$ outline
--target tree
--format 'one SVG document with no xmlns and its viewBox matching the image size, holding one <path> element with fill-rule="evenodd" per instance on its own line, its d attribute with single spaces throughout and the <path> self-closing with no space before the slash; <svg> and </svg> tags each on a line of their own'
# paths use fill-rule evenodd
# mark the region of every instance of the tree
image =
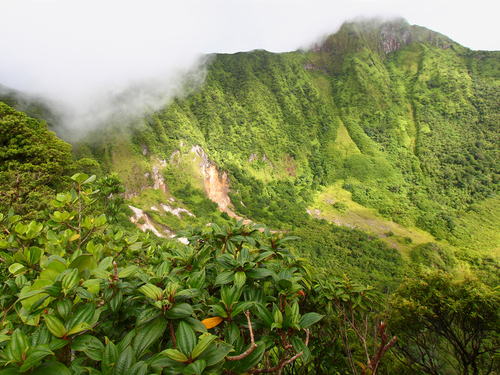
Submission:
<svg viewBox="0 0 500 375">
<path fill-rule="evenodd" d="M 0 101 L 0 210 L 5 212 L 12 207 L 18 214 L 25 215 L 35 218 L 46 205 L 56 189 L 63 187 L 64 177 L 72 167 L 72 162 L 70 152 L 71 146 L 56 137 L 55 133 L 48 131 L 45 123 L 36 121 L 25 114 L 17 111 Z"/>
<path fill-rule="evenodd" d="M 325 280 L 318 280 L 315 290 L 318 294 L 317 306 L 322 306 L 326 311 L 327 319 L 332 317 L 332 324 L 335 320 L 339 327 L 337 332 L 345 351 L 351 370 L 353 374 L 370 375 L 376 375 L 383 356 L 396 343 L 396 337 L 389 339 L 386 326 L 384 321 L 387 316 L 387 308 L 380 293 L 372 287 L 359 284 L 344 275 L 344 278 L 333 278 Z"/>
<path fill-rule="evenodd" d="M 465 375 L 472 374 L 476 375 L 496 373 L 499 367 L 500 339 L 498 332 L 500 321 L 500 293 L 470 275 L 453 275 L 440 271 L 429 271 L 416 278 L 405 280 L 393 297 L 390 319 L 390 326 L 398 336 L 398 351 L 408 362 L 416 364 L 428 374 L 440 374 L 444 371 L 459 371 Z"/>
</svg>

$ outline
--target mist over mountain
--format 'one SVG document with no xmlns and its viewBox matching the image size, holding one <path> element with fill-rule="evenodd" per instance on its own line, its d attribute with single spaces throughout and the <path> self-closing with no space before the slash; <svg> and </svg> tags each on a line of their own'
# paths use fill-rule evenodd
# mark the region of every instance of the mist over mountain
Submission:
<svg viewBox="0 0 500 375">
<path fill-rule="evenodd" d="M 445 268 L 464 262 L 477 265 L 497 257 L 498 192 L 500 180 L 498 124 L 500 61 L 498 52 L 471 51 L 443 35 L 400 19 L 345 22 L 338 32 L 315 42 L 309 49 L 276 54 L 264 50 L 207 56 L 185 74 L 140 81 L 135 85 L 123 86 L 89 102 L 84 112 L 76 112 L 69 123 L 54 115 L 44 106 L 29 107 L 27 98 L 5 102 L 38 118 L 61 119 L 57 134 L 73 139 L 73 156 L 86 173 L 103 174 L 117 172 L 127 189 L 125 196 L 134 208 L 133 221 L 163 237 L 207 220 L 222 223 L 232 218 L 251 220 L 300 236 L 305 240 L 295 246 L 295 252 L 312 258 L 317 266 L 339 270 L 344 267 L 375 282 L 397 280 L 403 259 L 418 263 L 431 261 Z M 74 124 L 91 124 L 86 135 L 76 133 Z M 359 243 L 367 244 L 363 256 L 359 259 Z M 358 272 L 367 267 L 371 270 L 369 276 Z"/>
<path fill-rule="evenodd" d="M 54 95 L 0 85 L 0 302 L 3 329 L 0 333 L 0 373 L 176 373 L 211 375 L 254 373 L 321 374 L 493 374 L 500 366 L 500 274 L 500 51 L 475 51 L 438 32 L 394 17 L 345 21 L 340 28 L 305 47 L 283 52 L 254 49 L 244 52 L 197 55 L 181 64 L 124 76 L 120 72 L 103 80 L 89 71 L 92 82 L 78 86 L 54 81 Z M 163 14 L 151 16 L 150 21 L 168 18 Z M 445 0 L 431 10 L 441 10 Z"/>
</svg>

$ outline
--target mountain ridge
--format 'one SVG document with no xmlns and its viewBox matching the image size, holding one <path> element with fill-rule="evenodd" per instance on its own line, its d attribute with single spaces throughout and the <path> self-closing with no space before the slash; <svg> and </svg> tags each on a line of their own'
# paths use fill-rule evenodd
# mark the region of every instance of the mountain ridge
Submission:
<svg viewBox="0 0 500 375">
<path fill-rule="evenodd" d="M 215 222 L 227 220 L 210 201 L 204 175 L 199 173 L 196 157 L 186 156 L 193 147 L 202 148 L 220 175 L 226 172 L 229 182 L 229 198 L 236 215 L 269 225 L 275 229 L 296 232 L 307 239 L 295 250 L 301 254 L 311 253 L 316 263 L 327 264 L 322 257 L 331 257 L 341 264 L 355 261 L 352 251 L 319 238 L 335 229 L 311 217 L 307 212 L 320 212 L 317 216 L 355 226 L 353 217 L 362 217 L 364 231 L 370 228 L 365 224 L 377 219 L 395 223 L 393 227 L 383 224 L 363 240 L 370 242 L 375 237 L 398 249 L 407 261 L 423 247 L 435 242 L 462 261 L 479 264 L 484 257 L 497 257 L 494 245 L 498 238 L 490 236 L 482 243 L 467 244 L 476 228 L 472 221 L 475 204 L 478 212 L 488 212 L 487 205 L 494 205 L 500 181 L 497 107 L 500 103 L 500 53 L 470 51 L 443 35 L 401 20 L 385 22 L 375 20 L 362 23 L 346 23 L 339 31 L 308 50 L 276 54 L 261 50 L 214 55 L 204 85 L 187 96 L 178 98 L 161 110 L 146 114 L 136 127 L 123 132 L 123 124 L 110 120 L 106 128 L 95 132 L 88 138 L 74 145 L 74 158 L 98 161 L 103 173 L 114 172 L 119 174 L 127 187 L 131 205 L 142 208 L 159 225 L 176 231 L 203 217 Z M 174 198 L 178 208 L 188 209 L 198 217 L 180 217 L 150 208 Z M 156 164 L 156 174 L 163 175 L 166 188 L 155 190 L 151 175 Z M 488 231 L 500 222 L 493 215 L 484 218 Z M 160 168 L 154 160 L 165 160 Z M 312 235 L 314 226 L 322 229 Z"/>
</svg>

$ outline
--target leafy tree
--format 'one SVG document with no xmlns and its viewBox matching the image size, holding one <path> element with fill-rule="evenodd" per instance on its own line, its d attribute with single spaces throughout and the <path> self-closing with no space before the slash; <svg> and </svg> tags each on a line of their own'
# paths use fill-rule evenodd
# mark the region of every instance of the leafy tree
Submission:
<svg viewBox="0 0 500 375">
<path fill-rule="evenodd" d="M 325 280 L 320 279 L 315 287 L 317 297 L 316 306 L 327 315 L 327 319 L 329 318 L 338 325 L 338 337 L 341 341 L 351 370 L 353 374 L 370 375 L 376 375 L 383 357 L 396 341 L 396 337 L 389 339 L 385 322 L 387 315 L 387 306 L 384 306 L 384 299 L 377 290 L 372 287 L 359 284 L 344 275 L 344 278 L 333 278 Z"/>
<path fill-rule="evenodd" d="M 64 181 L 64 176 L 72 167 L 70 151 L 70 145 L 56 137 L 54 133 L 47 130 L 45 122 L 39 122 L 15 110 L 0 101 L 0 210 L 5 212 L 12 207 L 18 214 L 27 215 L 33 218 L 38 216 L 53 194 L 55 189 L 62 188 Z"/>
<path fill-rule="evenodd" d="M 389 320 L 390 326 L 398 336 L 398 351 L 408 361 L 415 364 L 429 374 L 440 374 L 448 372 L 455 372 L 457 368 L 461 374 L 493 374 L 499 369 L 500 340 L 498 328 L 500 323 L 500 293 L 468 275 L 451 275 L 441 271 L 433 271 L 421 275 L 417 278 L 405 280 L 392 298 L 392 308 Z"/>
</svg>

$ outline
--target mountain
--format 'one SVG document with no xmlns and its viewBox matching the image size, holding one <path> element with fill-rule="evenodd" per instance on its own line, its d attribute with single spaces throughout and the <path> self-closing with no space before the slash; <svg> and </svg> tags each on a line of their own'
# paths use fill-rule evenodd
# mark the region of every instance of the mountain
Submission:
<svg viewBox="0 0 500 375">
<path fill-rule="evenodd" d="M 423 265 L 446 269 L 465 263 L 483 270 L 496 265 L 499 249 L 500 204 L 497 198 L 500 180 L 499 136 L 500 80 L 500 53 L 469 50 L 439 33 L 398 20 L 389 21 L 376 20 L 345 23 L 338 32 L 316 43 L 311 49 L 278 54 L 260 50 L 229 55 L 216 53 L 212 58 L 203 87 L 185 97 L 180 97 L 159 111 L 149 113 L 127 128 L 111 119 L 107 125 L 73 146 L 73 155 L 85 172 L 85 165 L 98 173 L 117 172 L 127 189 L 126 198 L 132 210 L 129 214 L 141 228 L 154 230 L 159 236 L 170 236 L 189 225 L 200 225 L 208 221 L 222 224 L 233 218 L 251 220 L 304 238 L 292 247 L 296 253 L 310 257 L 316 265 L 339 273 L 348 271 L 373 283 L 397 281 L 403 274 L 403 265 Z"/>
</svg>

